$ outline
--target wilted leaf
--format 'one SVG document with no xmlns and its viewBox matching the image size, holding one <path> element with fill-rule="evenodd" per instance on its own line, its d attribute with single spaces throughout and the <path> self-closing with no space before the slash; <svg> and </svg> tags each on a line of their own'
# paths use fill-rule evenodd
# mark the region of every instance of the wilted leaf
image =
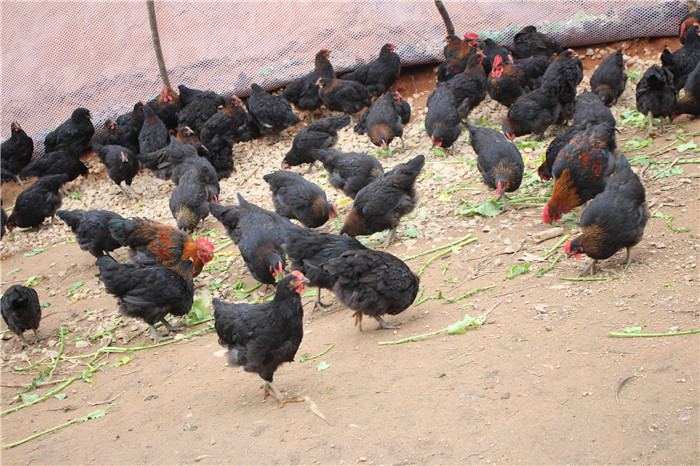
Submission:
<svg viewBox="0 0 700 466">
<path fill-rule="evenodd" d="M 6 275 L 10 275 L 16 273 L 17 273 L 22 269 L 18 268 L 16 269 L 15 269 L 7 273 Z"/>
<path fill-rule="evenodd" d="M 642 330 L 644 326 L 642 325 L 638 325 L 640 326 L 628 327 L 624 328 L 623 332 L 624 331 L 626 333 L 640 333 Z"/>
<path fill-rule="evenodd" d="M 515 277 L 516 276 L 523 274 L 528 273 L 530 268 L 530 263 L 526 263 L 522 264 L 518 264 L 514 265 L 506 275 L 506 279 L 511 279 Z"/>
<path fill-rule="evenodd" d="M 21 393 L 23 394 L 20 394 L 21 399 L 24 404 L 32 403 L 40 398 L 41 397 L 37 394 Z"/>
<path fill-rule="evenodd" d="M 117 359 L 114 363 L 109 366 L 111 367 L 117 367 L 128 364 L 128 363 L 132 361 L 137 356 L 124 356 L 124 357 Z"/>
<path fill-rule="evenodd" d="M 41 308 L 46 308 L 50 306 L 52 304 L 49 302 L 45 302 L 40 304 Z"/>
<path fill-rule="evenodd" d="M 222 278 L 218 278 L 214 280 L 207 286 L 208 291 L 209 290 L 216 290 L 222 287 L 223 285 L 223 280 Z"/>
<path fill-rule="evenodd" d="M 434 154 L 438 156 L 443 156 L 445 155 L 445 151 L 438 147 L 439 146 L 434 146 L 433 149 Z"/>
<path fill-rule="evenodd" d="M 449 326 L 445 330 L 449 335 L 461 334 L 465 333 L 469 326 L 473 326 L 478 327 L 478 324 L 475 324 L 474 319 L 467 314 L 463 319 Z"/>
<path fill-rule="evenodd" d="M 208 309 L 211 302 L 210 296 L 208 294 L 204 294 L 195 298 L 193 304 L 189 313 L 188 314 L 194 321 L 199 321 L 204 319 L 210 315 Z"/>
<path fill-rule="evenodd" d="M 54 397 L 59 400 L 62 400 L 66 398 L 68 394 L 62 393 L 59 394 L 55 394 Z"/>
<path fill-rule="evenodd" d="M 692 140 L 688 142 L 687 143 L 678 145 L 677 147 L 677 151 L 679 152 L 683 152 L 689 150 L 697 149 L 698 148 L 697 144 L 693 141 Z"/>
<path fill-rule="evenodd" d="M 403 231 L 404 235 L 409 237 L 410 238 L 416 238 L 420 236 L 420 232 L 416 227 L 412 225 Z"/>
<path fill-rule="evenodd" d="M 325 361 L 322 361 L 317 364 L 317 370 L 320 371 L 324 371 L 330 367 L 331 367 L 332 363 L 329 363 Z"/>
</svg>

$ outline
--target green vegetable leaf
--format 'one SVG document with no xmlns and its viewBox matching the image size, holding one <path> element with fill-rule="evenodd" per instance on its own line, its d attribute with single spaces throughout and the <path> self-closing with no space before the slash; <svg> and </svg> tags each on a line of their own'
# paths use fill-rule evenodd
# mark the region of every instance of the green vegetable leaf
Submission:
<svg viewBox="0 0 700 466">
<path fill-rule="evenodd" d="M 67 243 L 76 243 L 76 240 L 66 235 L 65 238 Z"/>
<path fill-rule="evenodd" d="M 416 238 L 420 236 L 420 231 L 413 225 L 403 231 L 404 235 L 409 237 L 410 238 Z"/>
<path fill-rule="evenodd" d="M 624 331 L 626 333 L 641 333 L 642 330 L 645 325 L 638 325 L 640 326 L 628 327 L 624 328 L 623 332 Z"/>
<path fill-rule="evenodd" d="M 125 365 L 132 361 L 136 357 L 135 355 L 130 357 L 129 356 L 125 356 L 116 360 L 114 363 L 109 366 L 112 367 L 117 367 Z"/>
<path fill-rule="evenodd" d="M 223 285 L 223 280 L 222 278 L 218 278 L 214 280 L 207 286 L 208 291 L 209 290 L 216 290 L 222 287 Z"/>
<path fill-rule="evenodd" d="M 187 315 L 190 320 L 186 323 L 189 325 L 195 325 L 211 316 L 208 309 L 211 302 L 211 297 L 207 294 L 202 294 L 204 295 L 198 296 L 194 299 L 193 304 L 190 311 Z"/>
<path fill-rule="evenodd" d="M 687 143 L 678 145 L 677 147 L 677 151 L 680 152 L 684 152 L 689 150 L 693 150 L 698 148 L 697 144 L 693 141 L 692 140 L 688 142 Z"/>
<path fill-rule="evenodd" d="M 515 277 L 516 276 L 523 274 L 528 273 L 530 269 L 530 263 L 526 263 L 522 264 L 518 264 L 514 265 L 506 275 L 506 279 L 511 279 Z"/>
<path fill-rule="evenodd" d="M 332 363 L 329 363 L 325 361 L 322 361 L 317 364 L 317 370 L 320 371 L 324 371 L 331 367 Z"/>
<path fill-rule="evenodd" d="M 17 268 L 7 273 L 6 275 L 9 275 L 17 273 L 22 269 L 19 268 Z"/>
<path fill-rule="evenodd" d="M 434 154 L 441 157 L 445 155 L 445 151 L 440 148 L 441 147 L 435 146 L 434 145 L 433 150 Z"/>
<path fill-rule="evenodd" d="M 478 215 L 486 217 L 494 217 L 501 213 L 501 207 L 497 203 L 496 199 L 492 199 L 474 207 L 470 206 L 466 209 L 462 209 L 458 210 L 459 214 L 464 216 L 471 215 Z"/>
<path fill-rule="evenodd" d="M 37 394 L 21 393 L 23 394 L 20 394 L 21 399 L 24 404 L 32 403 L 40 398 L 41 397 Z"/>
<path fill-rule="evenodd" d="M 69 196 L 70 200 L 71 199 L 83 200 L 82 193 L 78 190 L 74 190 Z"/>
<path fill-rule="evenodd" d="M 58 393 L 60 394 L 55 394 L 54 397 L 59 400 L 64 400 L 67 396 L 67 394 L 63 393 Z"/>
<path fill-rule="evenodd" d="M 463 319 L 451 325 L 444 329 L 448 334 L 452 335 L 461 334 L 465 333 L 468 327 L 473 326 L 477 329 L 481 323 L 477 323 L 476 320 L 468 315 L 466 315 Z"/>
<path fill-rule="evenodd" d="M 41 253 L 49 249 L 50 248 L 42 248 L 40 249 L 33 249 L 32 252 L 26 253 L 23 254 L 24 257 L 28 257 L 36 255 Z"/>
<path fill-rule="evenodd" d="M 41 308 L 46 308 L 50 306 L 52 304 L 49 302 L 45 302 L 40 304 Z"/>
<path fill-rule="evenodd" d="M 38 283 L 36 279 L 36 276 L 32 276 L 28 278 L 26 283 L 25 286 L 27 287 L 31 287 L 35 286 Z"/>
<path fill-rule="evenodd" d="M 74 283 L 71 289 L 67 295 L 66 296 L 66 297 L 70 297 L 74 295 L 85 283 L 84 279 L 79 281 L 75 283 Z"/>
</svg>

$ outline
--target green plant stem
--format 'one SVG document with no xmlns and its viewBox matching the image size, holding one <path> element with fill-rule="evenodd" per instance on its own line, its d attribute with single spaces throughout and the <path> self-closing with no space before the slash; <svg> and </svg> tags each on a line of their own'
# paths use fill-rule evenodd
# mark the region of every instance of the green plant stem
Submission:
<svg viewBox="0 0 700 466">
<path fill-rule="evenodd" d="M 330 350 L 336 345 L 332 344 L 322 352 L 316 355 L 312 356 L 304 356 L 300 357 L 299 361 L 302 362 L 306 362 L 304 361 L 315 359 L 320 357 L 324 355 L 330 351 Z"/>
<path fill-rule="evenodd" d="M 116 328 L 122 323 L 123 323 L 123 319 L 120 318 L 114 325 L 106 329 L 99 333 L 88 337 L 88 339 L 94 340 L 106 335 Z"/>
<path fill-rule="evenodd" d="M 467 234 L 466 236 L 458 240 L 448 244 L 431 249 L 403 259 L 403 261 L 407 261 L 438 251 L 449 248 L 469 239 L 471 236 L 471 234 Z"/>
<path fill-rule="evenodd" d="M 622 276 L 597 277 L 574 277 L 558 276 L 557 278 L 562 280 L 575 281 L 596 281 L 613 280 L 622 278 Z"/>
<path fill-rule="evenodd" d="M 484 287 L 475 289 L 464 294 L 456 298 L 448 299 L 445 302 L 445 304 L 451 304 L 457 302 L 473 295 L 479 292 L 487 290 L 495 287 L 497 285 L 493 284 L 495 285 L 491 285 Z"/>
<path fill-rule="evenodd" d="M 68 379 L 65 383 L 58 387 L 48 392 L 44 395 L 32 401 L 15 407 L 2 412 L 0 412 L 0 417 L 10 413 L 18 411 L 21 409 L 28 407 L 45 400 L 52 395 L 59 392 L 77 380 L 79 380 L 83 377 L 82 376 L 75 376 Z"/>
<path fill-rule="evenodd" d="M 629 333 L 625 333 L 611 332 L 607 333 L 607 336 L 612 337 L 620 337 L 624 338 L 639 337 L 658 337 L 671 336 L 691 334 L 700 333 L 700 329 L 694 329 L 692 330 L 675 332 L 661 333 L 649 333 L 645 334 L 639 333 L 635 334 Z"/>
<path fill-rule="evenodd" d="M 469 244 L 477 241 L 477 238 L 472 238 L 462 243 L 460 243 L 451 248 L 441 252 L 432 257 L 421 266 L 416 274 L 419 277 L 428 265 L 437 259 L 452 252 L 455 248 L 465 246 Z"/>
<path fill-rule="evenodd" d="M 83 417 L 74 419 L 65 423 L 46 430 L 33 435 L 17 442 L 2 445 L 2 449 L 8 448 L 12 448 L 30 441 L 39 437 L 79 422 L 83 422 L 94 418 L 104 413 L 104 410 L 97 410 Z"/>
<path fill-rule="evenodd" d="M 233 240 L 229 240 L 223 244 L 215 249 L 213 250 L 214 254 L 215 254 L 223 249 L 224 249 L 232 244 L 233 244 Z"/>
<path fill-rule="evenodd" d="M 552 248 L 541 255 L 540 257 L 546 257 L 550 255 L 555 252 L 557 248 L 567 240 L 570 236 L 570 234 L 567 234 L 557 242 Z"/>
<path fill-rule="evenodd" d="M 436 335 L 442 333 L 446 331 L 446 329 L 442 329 L 436 331 L 416 336 L 404 338 L 404 339 L 392 341 L 383 341 L 377 343 L 380 345 L 396 345 L 408 342 L 422 340 L 430 336 Z"/>
<path fill-rule="evenodd" d="M 564 253 L 560 253 L 555 259 L 549 267 L 538 269 L 536 275 L 538 278 L 542 276 L 543 276 L 543 274 L 553 269 L 556 264 L 561 258 L 565 256 L 565 254 Z"/>
<path fill-rule="evenodd" d="M 249 289 L 247 290 L 242 290 L 243 293 L 251 293 L 256 290 L 262 286 L 262 284 L 263 283 L 259 282 L 258 283 Z"/>
<path fill-rule="evenodd" d="M 669 149 L 673 146 L 679 143 L 677 142 L 679 141 L 674 141 L 669 144 L 659 149 L 648 153 L 640 154 L 636 157 L 645 157 L 657 154 Z"/>
</svg>

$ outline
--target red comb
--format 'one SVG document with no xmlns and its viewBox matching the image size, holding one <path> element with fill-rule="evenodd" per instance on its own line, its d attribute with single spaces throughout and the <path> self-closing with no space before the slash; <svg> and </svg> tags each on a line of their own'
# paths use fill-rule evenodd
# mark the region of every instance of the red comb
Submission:
<svg viewBox="0 0 700 466">
<path fill-rule="evenodd" d="M 214 247 L 212 243 L 209 239 L 202 237 L 201 237 L 196 240 L 195 239 L 195 244 L 202 247 L 206 250 L 206 252 L 210 254 L 214 252 Z"/>
<path fill-rule="evenodd" d="M 565 254 L 570 255 L 571 249 L 571 240 L 567 240 L 565 244 Z"/>
<path fill-rule="evenodd" d="M 302 272 L 298 270 L 295 270 L 291 272 L 291 274 L 298 278 L 302 279 L 305 278 L 303 273 Z"/>
<path fill-rule="evenodd" d="M 500 55 L 496 55 L 494 59 L 493 65 L 494 67 L 499 65 L 499 64 L 503 63 L 503 60 L 501 56 Z"/>
<path fill-rule="evenodd" d="M 467 39 L 472 39 L 470 40 L 478 39 L 479 36 L 477 34 L 473 33 L 468 33 L 463 36 Z"/>
</svg>

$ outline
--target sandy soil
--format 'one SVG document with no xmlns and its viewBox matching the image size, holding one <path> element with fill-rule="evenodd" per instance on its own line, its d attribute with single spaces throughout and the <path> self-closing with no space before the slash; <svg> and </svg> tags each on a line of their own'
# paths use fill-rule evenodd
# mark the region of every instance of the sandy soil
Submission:
<svg viewBox="0 0 700 466">
<path fill-rule="evenodd" d="M 50 337 L 32 348 L 21 350 L 16 335 L 2 334 L 2 410 L 22 406 L 18 393 L 33 382 L 38 386 L 24 395 L 48 395 L 47 400 L 1 416 L 3 446 L 80 418 L 92 417 L 2 452 L 4 464 L 345 463 L 395 464 L 424 463 L 646 463 L 697 464 L 699 448 L 700 339 L 695 335 L 649 338 L 612 338 L 605 335 L 638 325 L 650 333 L 689 330 L 698 328 L 698 173 L 697 152 L 663 148 L 700 129 L 698 121 L 682 117 L 650 146 L 626 153 L 630 157 L 655 151 L 651 162 L 676 162 L 668 178 L 661 171 L 669 164 L 633 165 L 643 178 L 652 215 L 673 216 L 673 220 L 652 216 L 635 255 L 644 261 L 622 270 L 623 252 L 602 263 L 601 277 L 620 277 L 616 280 L 571 281 L 558 278 L 577 276 L 585 261 L 563 258 L 540 278 L 535 271 L 549 266 L 564 247 L 546 255 L 566 234 L 576 235 L 576 223 L 564 221 L 560 235 L 538 243 L 538 236 L 551 228 L 541 222 L 541 205 L 523 206 L 491 218 L 459 215 L 466 202 L 476 206 L 494 196 L 482 183 L 469 142 L 461 138 L 453 151 L 441 157 L 434 154 L 420 126 L 425 117 L 425 99 L 434 86 L 433 67 L 408 68 L 396 86 L 413 105 L 413 117 L 406 130 L 407 151 L 381 157 L 385 169 L 422 153 L 430 160 L 417 184 L 421 204 L 402 224 L 400 241 L 388 251 L 404 259 L 470 235 L 477 240 L 431 262 L 420 276 L 424 301 L 389 319 L 401 329 L 356 331 L 350 312 L 337 302 L 328 310 L 310 314 L 312 296 L 305 297 L 305 335 L 297 356 L 327 353 L 315 359 L 283 365 L 276 373 L 275 382 L 306 401 L 280 407 L 274 399 L 263 400 L 260 377 L 227 366 L 210 321 L 185 329 L 174 342 L 153 349 L 146 324 L 117 314 L 116 300 L 104 291 L 91 255 L 78 249 L 68 228 L 59 221 L 38 231 L 16 231 L 1 243 L 3 289 L 33 278 L 45 311 L 39 332 Z M 133 183 L 139 197 L 127 200 L 92 156 L 90 176 L 71 185 L 83 199 L 64 199 L 63 208 L 107 208 L 125 215 L 142 215 L 174 225 L 167 203 L 173 186 L 142 172 Z M 234 147 L 237 172 L 222 183 L 222 203 L 235 203 L 236 192 L 269 209 L 273 204 L 261 175 L 276 169 L 290 145 L 296 128 L 274 144 L 259 140 Z M 234 245 L 227 246 L 198 279 L 196 294 L 236 301 L 233 284 L 254 285 Z M 647 67 L 667 44 L 677 48 L 676 39 L 627 42 L 628 72 Z M 475 318 L 490 311 L 484 325 L 460 335 L 441 334 L 401 345 L 378 344 L 442 329 L 469 315 Z M 319 166 L 306 176 L 323 186 L 344 217 L 351 207 L 326 181 Z M 365 137 L 343 129 L 339 147 L 377 152 Z M 497 124 L 504 109 L 488 99 L 472 115 Z M 531 174 L 547 147 L 521 149 Z M 543 196 L 550 185 L 535 181 L 515 195 Z M 202 232 L 214 230 L 217 246 L 228 240 L 223 226 L 210 219 Z M 615 114 L 634 108 L 633 85 L 613 109 Z M 645 132 L 620 125 L 619 147 Z M 2 194 L 5 207 L 11 205 L 20 187 L 5 184 Z M 531 272 L 506 280 L 512 266 L 530 262 Z M 415 272 L 436 254 L 432 253 L 407 261 Z M 585 58 L 585 85 L 599 59 Z M 481 288 L 489 288 L 452 303 L 438 297 L 455 298 Z M 78 280 L 85 283 L 71 298 L 66 296 Z M 262 287 L 246 299 L 261 298 Z M 36 248 L 49 249 L 27 257 Z M 337 231 L 330 223 L 322 231 Z"/>
</svg>

